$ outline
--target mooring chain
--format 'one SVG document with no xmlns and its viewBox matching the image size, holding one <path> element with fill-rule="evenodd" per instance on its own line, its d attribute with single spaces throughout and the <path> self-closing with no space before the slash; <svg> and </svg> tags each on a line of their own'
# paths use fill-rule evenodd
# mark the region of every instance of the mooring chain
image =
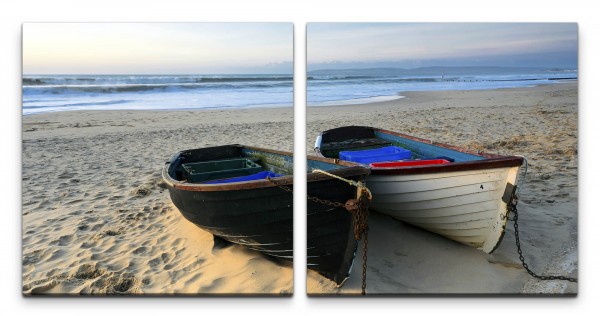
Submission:
<svg viewBox="0 0 600 316">
<path fill-rule="evenodd" d="M 337 208 L 344 207 L 347 205 L 339 202 L 330 201 L 325 199 L 320 199 L 320 198 L 307 195 L 307 199 L 312 201 L 318 203 Z M 278 184 L 274 180 L 267 176 L 267 180 L 281 189 L 287 192 L 292 193 L 294 193 L 292 189 L 286 186 Z"/>
<path fill-rule="evenodd" d="M 523 267 L 529 274 L 535 278 L 542 280 L 562 280 L 576 283 L 578 279 L 564 276 L 549 276 L 539 275 L 530 270 L 528 266 L 525 262 L 524 256 L 523 256 L 520 243 L 518 227 L 518 214 L 517 205 L 518 199 L 515 194 L 511 200 L 508 206 L 508 212 L 513 213 L 513 217 L 515 234 L 516 245 L 518 254 Z"/>
<path fill-rule="evenodd" d="M 369 232 L 368 221 L 369 213 L 368 206 L 371 198 L 370 191 L 367 195 L 367 191 L 362 190 L 359 188 L 361 190 L 360 195 L 361 195 L 359 200 L 358 209 L 353 213 L 355 221 L 355 238 L 357 241 L 360 240 L 361 235 L 356 235 L 357 230 L 362 233 L 363 237 L 363 246 L 362 279 L 362 289 L 361 294 L 364 295 L 366 294 L 366 283 L 367 263 L 368 241 L 368 230 Z"/>
<path fill-rule="evenodd" d="M 367 256 L 368 250 L 368 209 L 369 203 L 372 198 L 371 193 L 361 181 L 355 181 L 343 178 L 319 169 L 315 169 L 312 173 L 320 173 L 345 182 L 353 186 L 357 187 L 357 196 L 355 200 L 351 199 L 344 205 L 347 210 L 352 213 L 353 217 L 355 240 L 358 241 L 363 237 L 362 276 L 362 287 L 361 294 L 366 295 Z"/>
<path fill-rule="evenodd" d="M 352 213 L 352 217 L 354 229 L 355 240 L 358 241 L 363 237 L 362 275 L 362 289 L 361 294 L 366 296 L 367 251 L 368 253 L 368 207 L 369 203 L 372 198 L 371 192 L 364 186 L 363 182 L 346 179 L 318 169 L 316 169 L 312 172 L 318 172 L 348 183 L 350 185 L 357 186 L 357 198 L 348 200 L 346 203 L 342 203 L 307 195 L 308 200 L 328 206 L 336 208 L 343 208 Z M 293 190 L 288 187 L 278 184 L 269 177 L 266 179 L 283 190 L 291 193 Z"/>
</svg>

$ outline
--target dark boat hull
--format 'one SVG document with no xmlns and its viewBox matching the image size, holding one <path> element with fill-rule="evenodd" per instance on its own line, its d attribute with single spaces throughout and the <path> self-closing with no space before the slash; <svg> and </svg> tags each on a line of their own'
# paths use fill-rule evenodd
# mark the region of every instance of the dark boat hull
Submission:
<svg viewBox="0 0 600 316">
<path fill-rule="evenodd" d="M 264 180 L 218 185 L 207 185 L 183 183 L 174 180 L 176 165 L 181 156 L 187 156 L 183 153 L 172 158 L 163 171 L 163 175 L 173 202 L 185 218 L 202 229 L 214 235 L 229 241 L 263 253 L 277 259 L 289 262 L 293 261 L 293 193 L 293 176 L 274 179 L 277 184 Z M 351 214 L 343 208 L 333 208 L 322 204 L 308 201 L 307 217 L 308 233 L 307 266 L 340 285 L 348 277 L 356 250 L 357 242 L 354 238 Z M 323 175 L 309 174 L 307 186 L 308 195 L 343 203 L 355 197 L 356 189 L 345 183 Z M 187 155 L 188 159 L 205 160 L 227 158 L 239 155 L 239 145 L 218 147 L 213 153 L 206 151 L 196 151 Z M 346 167 L 332 172 L 353 180 L 361 180 L 369 173 L 367 169 L 349 163 Z M 283 155 L 280 159 L 291 159 L 291 153 L 285 158 L 286 153 L 248 147 L 243 147 L 259 152 L 264 159 L 266 155 Z M 333 163 L 329 159 L 316 158 L 316 163 L 320 165 Z"/>
<path fill-rule="evenodd" d="M 170 196 L 175 205 L 186 219 L 202 229 L 231 242 L 245 246 L 282 259 L 291 261 L 293 257 L 293 215 L 290 211 L 290 194 L 276 187 L 257 189 L 231 191 L 191 191 L 181 190 L 169 187 Z"/>
</svg>

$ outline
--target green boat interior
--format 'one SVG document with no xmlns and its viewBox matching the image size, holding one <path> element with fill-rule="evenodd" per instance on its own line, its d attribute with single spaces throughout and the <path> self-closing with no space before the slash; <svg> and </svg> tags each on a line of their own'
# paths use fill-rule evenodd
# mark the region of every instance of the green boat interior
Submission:
<svg viewBox="0 0 600 316">
<path fill-rule="evenodd" d="M 215 184 L 248 181 L 291 176 L 293 175 L 293 156 L 281 152 L 267 151 L 234 145 L 188 150 L 176 154 L 170 162 L 169 174 L 174 180 L 192 183 Z M 332 163 L 310 160 L 307 161 L 307 172 L 311 172 L 315 169 L 330 170 L 345 167 Z"/>
</svg>

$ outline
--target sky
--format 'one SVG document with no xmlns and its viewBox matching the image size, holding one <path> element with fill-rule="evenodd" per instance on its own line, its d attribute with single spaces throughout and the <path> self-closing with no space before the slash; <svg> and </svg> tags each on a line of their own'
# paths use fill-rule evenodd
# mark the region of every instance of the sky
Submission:
<svg viewBox="0 0 600 316">
<path fill-rule="evenodd" d="M 485 66 L 578 68 L 578 27 L 576 23 L 307 23 L 307 50 L 308 70 L 327 69 L 393 67 L 406 68 L 413 68 L 435 66 Z"/>
<path fill-rule="evenodd" d="M 23 74 L 200 74 L 293 73 L 293 23 L 23 23 Z"/>
</svg>

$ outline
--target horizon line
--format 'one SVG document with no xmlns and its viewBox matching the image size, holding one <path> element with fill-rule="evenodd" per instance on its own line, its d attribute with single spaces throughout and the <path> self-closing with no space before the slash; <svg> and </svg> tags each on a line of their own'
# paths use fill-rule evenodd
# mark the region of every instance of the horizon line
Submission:
<svg viewBox="0 0 600 316">
<path fill-rule="evenodd" d="M 128 76 L 171 76 L 175 75 L 184 76 L 209 75 L 293 75 L 293 73 L 22 73 L 22 75 L 56 75 L 73 76 L 80 75 L 84 76 L 93 75 L 116 76 L 121 76 L 119 75 Z"/>
<path fill-rule="evenodd" d="M 388 66 L 359 68 L 355 67 L 345 68 L 328 68 L 314 69 L 317 70 L 349 70 L 378 69 L 403 69 L 408 70 L 413 69 L 436 68 L 524 68 L 547 69 L 552 69 L 550 68 L 559 69 L 578 69 L 578 66 L 571 66 L 567 67 L 561 66 L 497 66 L 493 65 L 479 66 L 452 66 L 436 65 L 431 66 L 411 67 Z M 342 62 L 338 63 L 332 62 L 328 64 L 335 64 L 339 65 L 345 63 L 352 63 L 350 62 Z M 318 63 L 314 64 L 309 64 L 306 66 L 312 66 L 321 64 L 323 63 Z"/>
</svg>

